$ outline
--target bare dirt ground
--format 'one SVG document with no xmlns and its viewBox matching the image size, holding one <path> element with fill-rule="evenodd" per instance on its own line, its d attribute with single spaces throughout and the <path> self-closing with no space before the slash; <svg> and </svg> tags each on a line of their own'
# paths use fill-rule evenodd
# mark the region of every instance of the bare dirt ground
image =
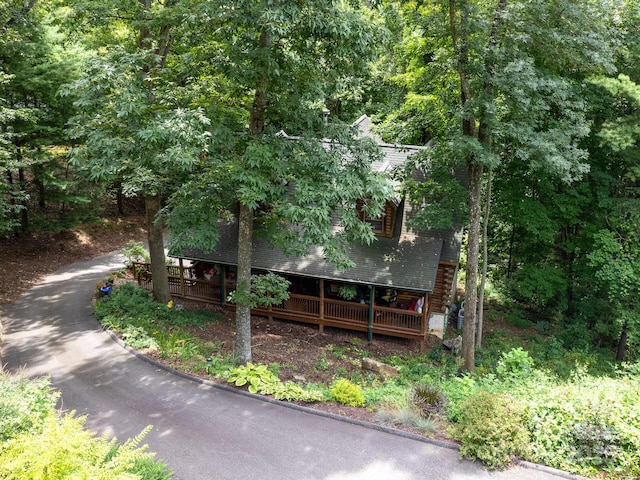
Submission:
<svg viewBox="0 0 640 480">
<path fill-rule="evenodd" d="M 383 379 L 382 375 L 362 370 L 361 360 L 364 356 L 376 359 L 383 359 L 396 355 L 402 357 L 419 354 L 420 345 L 417 341 L 375 335 L 372 341 L 368 342 L 366 333 L 343 330 L 326 327 L 321 333 L 317 326 L 252 316 L 252 363 L 274 365 L 278 370 L 278 377 L 283 381 L 292 380 L 302 384 L 317 383 L 329 385 L 334 379 L 366 376 L 370 379 Z M 216 346 L 214 355 L 223 356 L 233 353 L 235 334 L 235 314 L 214 309 L 222 320 L 201 326 L 189 328 L 191 333 L 203 341 L 213 341 Z M 306 405 L 315 409 L 368 422 L 379 423 L 376 412 L 365 408 L 353 407 L 334 402 L 323 402 Z M 207 374 L 204 368 L 194 368 L 180 361 L 177 355 L 163 358 L 153 353 L 144 353 L 155 361 L 184 372 L 196 377 L 224 383 L 224 380 L 217 380 Z M 445 432 L 435 432 L 433 437 L 446 438 Z M 406 431 L 416 432 L 409 427 L 396 426 Z M 431 342 L 431 348 L 440 342 L 436 340 Z M 193 304 L 186 307 L 193 308 Z"/>
<path fill-rule="evenodd" d="M 103 219 L 100 223 L 81 226 L 75 229 L 56 232 L 25 233 L 12 238 L 0 238 L 0 257 L 3 263 L 3 271 L 0 277 L 0 305 L 13 303 L 27 290 L 60 268 L 70 264 L 119 250 L 131 240 L 141 241 L 145 238 L 144 221 L 140 216 Z"/>
</svg>

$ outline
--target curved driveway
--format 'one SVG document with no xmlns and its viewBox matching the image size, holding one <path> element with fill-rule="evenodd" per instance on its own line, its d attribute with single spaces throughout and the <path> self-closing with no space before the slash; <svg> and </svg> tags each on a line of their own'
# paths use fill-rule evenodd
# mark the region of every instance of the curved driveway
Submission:
<svg viewBox="0 0 640 480">
<path fill-rule="evenodd" d="M 362 480 L 441 480 L 496 479 L 549 480 L 572 477 L 552 470 L 519 466 L 504 472 L 488 472 L 478 463 L 459 460 L 457 451 L 423 440 L 308 412 L 304 409 L 292 408 L 222 387 L 200 383 L 166 371 L 137 357 L 117 343 L 93 319 L 90 302 L 96 284 L 111 271 L 122 267 L 122 257 L 114 254 L 71 265 L 57 272 L 24 294 L 17 303 L 7 306 L 1 313 L 5 331 L 3 360 L 10 371 L 24 370 L 29 377 L 49 375 L 52 383 L 61 393 L 61 408 L 87 416 L 87 428 L 124 440 L 136 435 L 147 425 L 154 425 L 144 442 L 174 470 L 176 480 Z"/>
</svg>

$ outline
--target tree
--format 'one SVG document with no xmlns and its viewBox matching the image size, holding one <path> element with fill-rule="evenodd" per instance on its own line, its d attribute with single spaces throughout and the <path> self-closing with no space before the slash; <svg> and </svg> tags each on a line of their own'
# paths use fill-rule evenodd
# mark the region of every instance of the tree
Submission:
<svg viewBox="0 0 640 480">
<path fill-rule="evenodd" d="M 624 322 L 628 308 L 633 308 L 634 300 L 625 296 L 635 282 L 628 280 L 637 263 L 630 234 L 634 229 L 634 214 L 637 210 L 637 109 L 638 104 L 637 85 L 629 76 L 621 74 L 614 78 L 602 76 L 593 77 L 584 82 L 582 93 L 592 133 L 580 143 L 589 153 L 589 171 L 580 182 L 565 184 L 549 175 L 530 175 L 528 171 L 513 164 L 502 168 L 497 179 L 492 249 L 494 281 L 514 302 L 515 306 L 554 329 L 556 338 L 563 341 L 567 348 L 608 348 L 619 351 L 619 358 L 623 357 L 626 335 L 630 348 L 626 353 L 629 359 L 637 355 L 637 321 Z M 620 51 L 624 61 L 617 60 L 620 69 L 633 72 L 625 59 L 637 49 L 636 28 L 616 26 L 617 30 L 634 33 L 626 38 Z M 625 23 L 638 16 L 620 15 L 620 20 Z"/>
<path fill-rule="evenodd" d="M 635 356 L 640 342 L 640 323 L 637 316 L 640 294 L 640 188 L 640 170 L 638 166 L 638 121 L 640 110 L 640 86 L 622 73 L 616 78 L 598 78 L 592 80 L 593 88 L 603 103 L 593 105 L 596 134 L 594 139 L 598 142 L 593 147 L 594 158 L 599 162 L 594 163 L 593 198 L 598 213 L 592 223 L 593 246 L 587 255 L 593 287 L 608 303 L 613 321 L 605 327 L 610 335 L 617 335 L 616 360 L 621 361 L 625 358 L 628 339 L 634 347 Z"/>
<path fill-rule="evenodd" d="M 64 125 L 71 112 L 71 102 L 57 95 L 60 86 L 76 76 L 77 56 L 72 46 L 65 46 L 52 24 L 51 15 L 47 14 L 48 3 L 31 1 L 27 5 L 22 2 L 8 2 L 0 18 L 4 33 L 0 41 L 0 96 L 1 100 L 0 127 L 2 158 L 0 165 L 2 172 L 2 230 L 8 233 L 18 233 L 47 224 L 50 228 L 64 227 L 86 218 L 87 210 L 84 205 L 90 204 L 91 194 L 81 186 L 68 167 L 65 156 L 70 141 L 64 132 Z"/>
<path fill-rule="evenodd" d="M 327 260 L 347 269 L 352 264 L 345 254 L 346 244 L 356 241 L 371 242 L 375 238 L 370 226 L 358 218 L 356 207 L 358 200 L 364 200 L 366 210 L 380 212 L 389 193 L 386 181 L 371 171 L 370 163 L 379 154 L 371 141 L 355 141 L 353 131 L 335 118 L 323 126 L 321 108 L 341 89 L 337 87 L 356 81 L 366 63 L 374 37 L 371 25 L 359 10 L 341 2 L 315 0 L 307 2 L 272 2 L 248 1 L 226 2 L 224 7 L 215 6 L 207 15 L 215 26 L 216 35 L 204 54 L 215 61 L 211 68 L 218 83 L 238 92 L 252 92 L 243 96 L 246 128 L 232 132 L 224 128 L 217 128 L 207 158 L 207 172 L 187 185 L 181 194 L 174 197 L 168 224 L 176 235 L 172 247 L 194 246 L 208 251 L 214 247 L 217 237 L 211 233 L 212 226 L 231 212 L 236 213 L 239 236 L 236 311 L 236 355 L 241 363 L 251 362 L 250 294 L 251 290 L 251 255 L 255 225 L 259 225 L 257 233 L 285 252 L 302 254 L 312 245 L 322 245 Z M 282 128 L 299 136 L 294 139 L 275 134 Z M 209 207 L 208 215 L 203 212 L 203 207 Z"/>
<path fill-rule="evenodd" d="M 177 34 L 183 10 L 177 10 L 173 2 L 153 2 L 146 0 L 124 13 L 118 4 L 78 2 L 76 9 L 83 14 L 101 12 L 100 22 L 110 18 L 110 23 L 98 24 L 95 31 L 95 41 L 103 41 L 105 37 L 104 28 L 129 20 L 120 31 L 127 34 L 125 47 L 109 45 L 87 63 L 84 76 L 69 87 L 68 93 L 73 94 L 80 113 L 72 121 L 72 136 L 82 142 L 70 152 L 75 165 L 85 170 L 93 181 L 118 182 L 127 195 L 141 194 L 145 197 L 146 223 L 151 262 L 154 298 L 164 304 L 170 300 L 164 249 L 163 225 L 159 216 L 164 200 L 200 162 L 200 156 L 206 148 L 208 119 L 201 110 L 190 105 L 186 87 L 180 88 L 174 75 L 176 70 L 168 65 L 171 48 Z"/>
<path fill-rule="evenodd" d="M 467 255 L 463 341 L 464 369 L 472 371 L 475 363 L 474 334 L 477 305 L 481 186 L 486 168 L 497 169 L 501 164 L 518 163 L 534 175 L 538 172 L 551 172 L 567 182 L 580 178 L 588 169 L 585 152 L 578 147 L 578 141 L 588 133 L 580 92 L 581 80 L 587 75 L 612 69 L 612 42 L 606 19 L 612 12 L 607 2 L 530 1 L 492 2 L 448 0 L 431 2 L 408 2 L 403 10 L 409 33 L 419 29 L 421 40 L 411 58 L 416 59 L 410 69 L 398 79 L 411 91 L 423 95 L 420 100 L 413 94 L 411 101 L 437 113 L 437 118 L 448 117 L 452 121 L 432 122 L 431 138 L 435 141 L 432 157 L 453 158 L 466 167 L 468 186 Z M 419 68 L 420 75 L 413 74 Z"/>
</svg>

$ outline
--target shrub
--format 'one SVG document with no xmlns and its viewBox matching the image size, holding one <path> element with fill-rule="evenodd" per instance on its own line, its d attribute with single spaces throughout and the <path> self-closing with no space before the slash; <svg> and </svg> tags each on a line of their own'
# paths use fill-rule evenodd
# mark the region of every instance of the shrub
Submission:
<svg viewBox="0 0 640 480">
<path fill-rule="evenodd" d="M 323 392 L 318 389 L 307 389 L 293 382 L 279 382 L 273 386 L 273 391 L 269 393 L 279 400 L 290 401 L 300 401 L 310 403 L 324 401 L 325 399 Z"/>
<path fill-rule="evenodd" d="M 527 352 L 520 347 L 518 347 L 502 354 L 497 366 L 496 371 L 499 377 L 503 379 L 511 379 L 520 378 L 531 373 L 534 365 L 533 361 Z"/>
<path fill-rule="evenodd" d="M 122 250 L 122 253 L 124 257 L 124 263 L 127 268 L 132 268 L 134 262 L 139 263 L 150 263 L 150 258 L 149 254 L 142 243 L 131 240 L 127 244 Z"/>
<path fill-rule="evenodd" d="M 236 367 L 230 372 L 227 381 L 234 384 L 239 387 L 247 385 L 248 389 L 251 393 L 264 392 L 265 389 L 279 382 L 278 377 L 265 365 L 260 364 L 246 363 L 248 364 Z"/>
<path fill-rule="evenodd" d="M 111 292 L 108 301 L 103 301 L 97 302 L 94 306 L 94 312 L 97 318 L 101 320 L 108 316 L 120 323 L 120 324 L 129 323 L 131 319 L 141 320 L 142 319 L 155 319 L 157 310 L 160 305 L 153 300 L 149 292 L 131 283 L 123 283 Z"/>
<path fill-rule="evenodd" d="M 406 387 L 394 378 L 385 380 L 384 382 L 375 382 L 363 388 L 363 392 L 365 396 L 367 403 L 371 405 L 379 405 L 383 406 L 391 403 L 396 404 L 402 402 L 402 406 L 408 406 L 408 402 L 406 400 Z"/>
<path fill-rule="evenodd" d="M 476 396 L 472 397 L 465 401 L 463 406 L 458 424 L 454 427 L 454 435 L 461 442 L 460 455 L 480 460 L 490 469 L 500 468 L 510 463 L 514 456 L 524 456 L 528 450 L 530 442 L 528 432 L 524 426 L 524 410 L 511 396 L 504 394 L 493 394 L 486 392 L 481 392 Z"/>
<path fill-rule="evenodd" d="M 11 378 L 0 370 L 0 444 L 23 433 L 36 432 L 40 429 L 41 424 L 53 410 L 59 394 L 51 390 L 49 379 L 30 380 L 23 376 Z"/>
<path fill-rule="evenodd" d="M 332 384 L 330 391 L 331 399 L 344 404 L 357 407 L 365 405 L 365 398 L 361 387 L 354 384 L 345 378 L 341 378 Z"/>
<path fill-rule="evenodd" d="M 459 421 L 463 411 L 465 401 L 474 395 L 479 391 L 479 386 L 475 379 L 470 375 L 465 375 L 461 377 L 454 377 L 442 385 L 443 391 L 448 401 L 446 408 L 447 417 L 450 421 L 455 422 Z"/>
<path fill-rule="evenodd" d="M 324 400 L 324 395 L 320 390 L 314 389 L 306 389 L 293 382 L 289 382 L 283 383 L 266 365 L 247 363 L 247 365 L 235 367 L 229 374 L 227 381 L 234 384 L 239 387 L 247 385 L 250 392 L 270 395 L 279 400 L 314 402 Z"/>
<path fill-rule="evenodd" d="M 532 452 L 529 460 L 572 472 L 589 475 L 596 469 L 618 475 L 622 478 L 640 478 L 640 458 L 637 453 L 640 449 L 640 417 L 636 400 L 640 397 L 640 384 L 637 378 L 622 380 L 599 377 L 591 377 L 584 373 L 574 375 L 571 381 L 556 384 L 541 385 L 529 398 L 527 424 L 532 440 Z"/>
<path fill-rule="evenodd" d="M 144 327 L 131 325 L 126 325 L 121 330 L 121 335 L 124 341 L 133 348 L 140 350 L 144 349 L 157 350 L 158 348 L 158 344 L 153 337 L 149 335 Z"/>
<path fill-rule="evenodd" d="M 572 455 L 576 463 L 585 466 L 612 466 L 615 460 L 621 438 L 615 427 L 607 422 L 596 409 L 586 418 L 574 425 L 572 429 Z"/>
<path fill-rule="evenodd" d="M 135 475 L 138 475 L 141 480 L 170 480 L 173 478 L 173 474 L 169 468 L 162 462 L 154 458 L 152 454 L 150 454 L 136 458 L 132 467 L 130 467 L 129 472 Z"/>
</svg>

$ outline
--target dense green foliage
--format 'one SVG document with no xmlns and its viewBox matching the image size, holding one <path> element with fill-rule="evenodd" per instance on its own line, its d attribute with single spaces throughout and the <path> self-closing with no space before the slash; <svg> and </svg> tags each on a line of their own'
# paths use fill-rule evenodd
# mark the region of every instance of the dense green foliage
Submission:
<svg viewBox="0 0 640 480">
<path fill-rule="evenodd" d="M 130 269 L 133 267 L 133 263 L 148 263 L 150 260 L 149 255 L 143 244 L 141 242 L 129 241 L 127 245 L 122 249 L 122 253 L 124 257 L 124 261 L 125 267 Z"/>
<path fill-rule="evenodd" d="M 43 379 L 31 381 L 24 377 L 20 377 L 10 380 L 5 373 L 0 373 L 2 395 L 0 403 L 0 442 L 4 442 L 21 434 L 37 432 L 55 406 L 58 395 L 50 390 L 48 379 Z"/>
<path fill-rule="evenodd" d="M 172 304 L 165 305 L 155 302 L 148 292 L 131 284 L 125 283 L 95 305 L 95 313 L 104 327 L 121 333 L 126 342 L 134 348 L 160 350 L 163 356 L 170 358 L 192 358 L 195 363 L 201 367 L 205 366 L 205 359 L 211 355 L 212 351 L 216 351 L 216 346 L 192 342 L 186 328 L 190 326 L 199 325 L 218 320 L 217 314 L 205 311 L 190 312 L 183 310 L 172 308 Z"/>
<path fill-rule="evenodd" d="M 461 414 L 453 434 L 461 443 L 460 455 L 475 459 L 479 459 L 490 468 L 498 468 L 506 466 L 515 456 L 522 457 L 527 457 L 527 449 L 529 445 L 529 434 L 524 424 L 525 415 L 522 405 L 515 404 L 512 398 L 505 394 L 497 394 L 486 392 L 481 392 L 465 400 L 461 406 Z"/>
<path fill-rule="evenodd" d="M 228 373 L 227 381 L 239 387 L 246 386 L 249 392 L 266 395 L 270 395 L 279 400 L 310 402 L 324 401 L 324 393 L 318 389 L 302 387 L 294 382 L 282 382 L 274 372 L 270 370 L 268 366 L 257 364 L 248 363 L 245 365 L 240 365 L 231 369 Z"/>
<path fill-rule="evenodd" d="M 104 197 L 104 189 L 94 186 L 90 188 L 69 165 L 66 156 L 70 143 L 64 128 L 73 110 L 70 100 L 58 95 L 60 88 L 78 75 L 81 53 L 73 44 L 67 43 L 53 25 L 45 2 L 22 2 L 9 0 L 0 2 L 0 26 L 2 32 L 0 42 L 0 234 L 10 234 L 22 231 L 65 228 L 94 217 L 101 208 L 100 202 Z"/>
<path fill-rule="evenodd" d="M 31 381 L 23 377 L 12 378 L 0 371 L 0 477 L 9 480 L 84 478 L 107 480 L 170 480 L 173 476 L 166 466 L 147 451 L 147 447 L 140 444 L 150 427 L 134 438 L 119 445 L 114 438 L 99 437 L 84 428 L 84 418 L 75 416 L 73 412 L 64 414 L 55 408 L 57 394 L 51 390 L 47 379 Z"/>
<path fill-rule="evenodd" d="M 506 331 L 487 332 L 486 343 L 472 355 L 474 303 L 466 303 L 465 368 L 478 374 L 456 378 L 458 366 L 448 355 L 433 351 L 427 360 L 388 359 L 401 367 L 400 376 L 381 385 L 363 384 L 367 404 L 395 403 L 415 410 L 407 391 L 419 384 L 440 388 L 446 397 L 446 416 L 454 423 L 474 421 L 462 413 L 478 392 L 508 393 L 523 405 L 533 460 L 588 474 L 593 468 L 637 476 L 637 410 L 627 399 L 637 395 L 637 372 L 624 369 L 640 358 L 640 171 L 638 164 L 640 104 L 640 5 L 634 1 L 592 0 L 580 1 L 383 0 L 374 2 L 317 0 L 301 2 L 239 0 L 126 3 L 108 0 L 76 0 L 69 2 L 0 0 L 0 236 L 40 227 L 63 228 L 90 217 L 113 202 L 112 193 L 146 196 L 155 288 L 164 270 L 161 215 L 170 227 L 174 247 L 195 246 L 210 251 L 219 239 L 215 222 L 236 219 L 247 228 L 240 260 L 250 265 L 252 227 L 287 254 L 321 246 L 329 260 L 344 268 L 351 264 L 344 247 L 354 241 L 375 241 L 371 230 L 355 215 L 354 202 L 365 198 L 371 213 L 379 210 L 389 194 L 383 179 L 368 170 L 377 148 L 369 142 L 354 139 L 348 124 L 364 112 L 373 118 L 386 141 L 433 145 L 411 165 L 426 174 L 424 183 L 407 179 L 408 170 L 396 173 L 411 201 L 423 207 L 416 217 L 418 225 L 432 227 L 467 226 L 466 294 L 476 298 L 481 201 L 492 205 L 488 223 L 486 264 L 493 295 L 488 303 L 512 328 L 532 327 L 516 344 Z M 95 307 L 105 326 L 118 330 L 136 348 L 153 348 L 170 358 L 189 358 L 198 369 L 211 357 L 213 375 L 228 372 L 234 360 L 216 355 L 217 346 L 193 343 L 183 327 L 212 320 L 211 314 L 190 315 L 167 306 L 168 287 L 160 304 L 126 287 Z M 239 360 L 250 360 L 248 308 L 259 290 L 274 302 L 282 298 L 247 270 L 240 288 L 244 319 L 238 322 Z M 16 413 L 6 431 L 33 425 Z M 489 169 L 492 176 L 492 198 L 482 197 Z M 334 215 L 344 229 L 331 231 Z M 593 386 L 596 375 L 609 392 Z M 323 123 L 322 109 L 330 110 L 329 122 Z M 130 245 L 130 260 L 142 253 Z M 492 463 L 504 452 L 488 452 Z M 297 139 L 274 135 L 282 129 Z"/>
</svg>

